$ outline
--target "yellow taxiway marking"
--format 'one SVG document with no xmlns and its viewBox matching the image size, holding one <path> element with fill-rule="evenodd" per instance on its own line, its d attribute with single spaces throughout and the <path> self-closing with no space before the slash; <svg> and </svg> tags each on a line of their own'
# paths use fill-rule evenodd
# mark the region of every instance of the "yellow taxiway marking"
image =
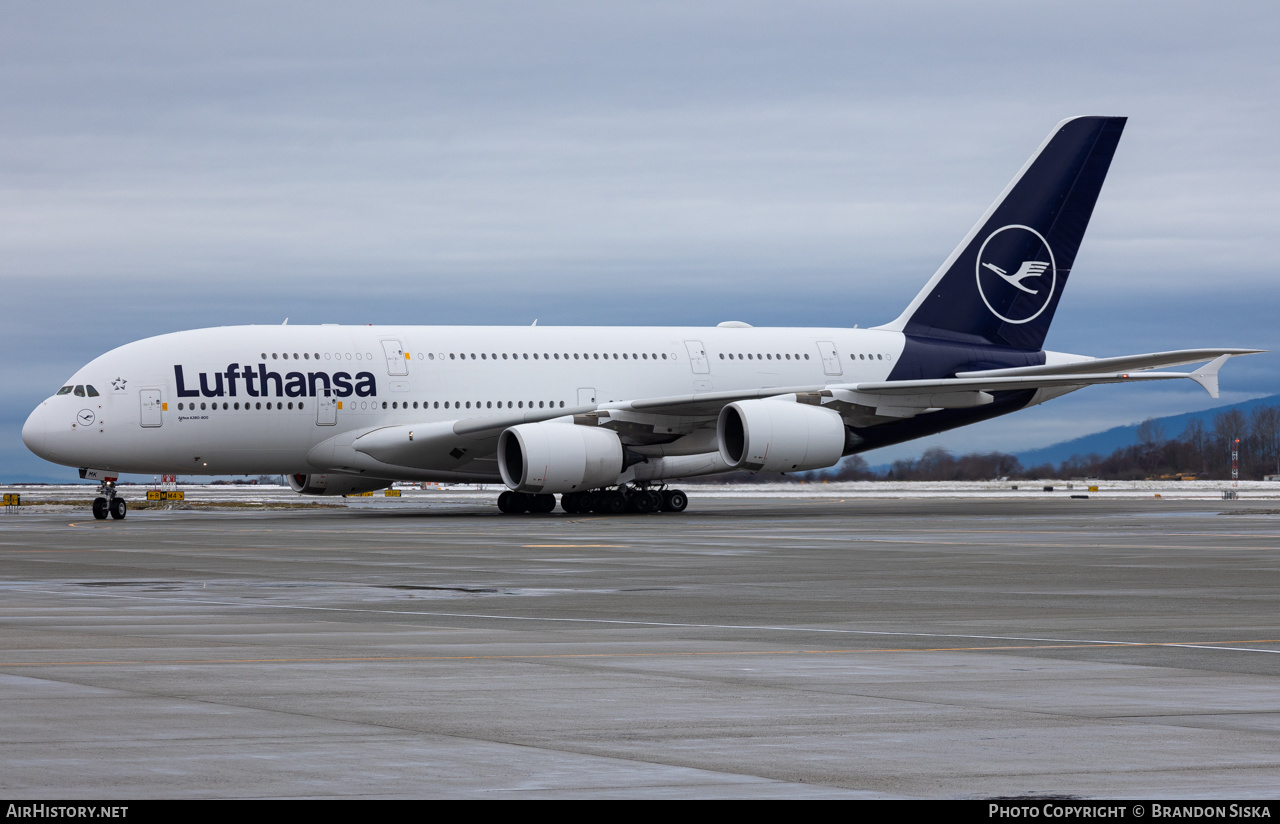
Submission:
<svg viewBox="0 0 1280 824">
<path fill-rule="evenodd" d="M 185 665 L 281 663 L 332 663 L 505 660 L 591 659 L 610 658 L 702 657 L 863 654 L 880 653 L 993 652 L 1005 651 L 1133 647 L 1167 647 L 1201 649 L 1237 649 L 1221 646 L 1228 644 L 1267 644 L 1280 643 L 1280 639 L 1258 639 L 1241 641 L 1193 642 L 1143 642 L 1096 644 L 1052 644 L 911 648 L 791 649 L 688 652 L 633 652 L 571 653 L 413 656 L 302 657 L 226 659 L 122 660 L 103 660 L 48 662 L 0 662 L 0 667 L 149 665 L 156 666 Z M 1276 650 L 1252 650 L 1263 652 L 1280 652 Z"/>
</svg>

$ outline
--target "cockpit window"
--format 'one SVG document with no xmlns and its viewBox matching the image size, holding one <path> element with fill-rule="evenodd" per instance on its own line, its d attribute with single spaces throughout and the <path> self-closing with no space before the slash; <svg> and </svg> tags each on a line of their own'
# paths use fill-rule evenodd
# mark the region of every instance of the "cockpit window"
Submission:
<svg viewBox="0 0 1280 824">
<path fill-rule="evenodd" d="M 61 388 L 55 394 L 59 396 L 68 394 L 72 392 L 72 386 L 68 385 Z"/>
<path fill-rule="evenodd" d="M 98 391 L 91 385 L 86 385 L 86 390 L 88 397 L 98 397 L 99 395 Z"/>
<path fill-rule="evenodd" d="M 83 385 L 76 385 L 74 388 L 74 395 L 78 397 L 84 397 L 85 393 Z"/>
</svg>

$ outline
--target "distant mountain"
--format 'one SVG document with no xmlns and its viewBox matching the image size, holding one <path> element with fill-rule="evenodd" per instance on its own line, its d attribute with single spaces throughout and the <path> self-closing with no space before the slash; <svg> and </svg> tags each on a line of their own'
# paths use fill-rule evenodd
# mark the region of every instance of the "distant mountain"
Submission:
<svg viewBox="0 0 1280 824">
<path fill-rule="evenodd" d="M 1137 431 L 1140 423 L 1117 427 L 1071 440 L 1016 454 L 1024 468 L 1047 463 L 1056 465 L 1076 455 L 1087 455 L 1093 453 L 1105 456 L 1118 449 L 1138 442 Z M 1211 429 L 1214 416 L 1231 409 L 1237 409 L 1247 414 L 1256 406 L 1280 405 L 1280 395 L 1275 395 L 1224 406 L 1198 411 L 1154 419 L 1163 426 L 1166 436 L 1170 438 L 1179 437 L 1192 419 L 1200 419 L 1206 427 Z"/>
</svg>

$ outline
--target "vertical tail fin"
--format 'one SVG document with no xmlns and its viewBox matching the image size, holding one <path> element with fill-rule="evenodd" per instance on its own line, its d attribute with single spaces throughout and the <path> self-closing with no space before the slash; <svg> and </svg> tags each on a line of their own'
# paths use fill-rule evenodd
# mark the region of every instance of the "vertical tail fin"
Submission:
<svg viewBox="0 0 1280 824">
<path fill-rule="evenodd" d="M 914 335 L 1031 350 L 1041 349 L 1127 118 L 1120 117 L 1080 117 L 1062 120 L 898 319 L 882 327 Z"/>
</svg>

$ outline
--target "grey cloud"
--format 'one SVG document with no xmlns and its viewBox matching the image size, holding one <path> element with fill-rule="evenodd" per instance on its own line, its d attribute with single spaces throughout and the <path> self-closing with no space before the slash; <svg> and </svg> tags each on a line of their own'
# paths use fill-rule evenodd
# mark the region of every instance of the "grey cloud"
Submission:
<svg viewBox="0 0 1280 824">
<path fill-rule="evenodd" d="M 762 325 L 871 325 L 895 317 L 1057 120 L 1073 113 L 1132 116 L 1049 342 L 1052 347 L 1101 354 L 1207 344 L 1271 346 L 1273 323 L 1261 309 L 1278 303 L 1274 256 L 1280 171 L 1276 108 L 1278 11 L 1264 3 L 712 3 L 18 4 L 0 6 L 0 283 L 0 344 L 29 362 L 0 416 L 13 421 L 76 364 L 129 339 L 185 327 L 252 322 L 408 322 L 711 323 L 734 317 Z M 1273 360 L 1235 373 L 1257 395 L 1274 379 Z"/>
</svg>

